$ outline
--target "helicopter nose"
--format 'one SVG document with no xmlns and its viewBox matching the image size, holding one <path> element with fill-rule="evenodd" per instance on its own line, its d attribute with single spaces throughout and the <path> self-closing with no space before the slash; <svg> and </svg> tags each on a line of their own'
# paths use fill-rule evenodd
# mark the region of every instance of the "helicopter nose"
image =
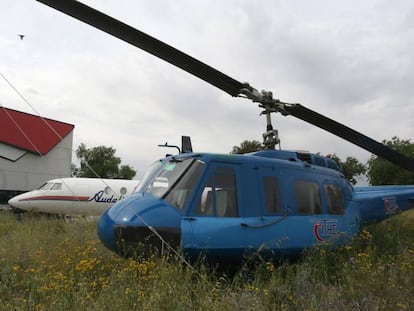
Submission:
<svg viewBox="0 0 414 311">
<path fill-rule="evenodd" d="M 109 249 L 122 256 L 127 257 L 145 256 L 156 249 L 159 252 L 164 250 L 167 244 L 172 247 L 176 247 L 180 245 L 181 239 L 181 231 L 180 226 L 181 214 L 178 210 L 162 200 L 157 198 L 147 196 L 135 196 L 135 198 L 122 200 L 104 212 L 101 216 L 98 222 L 97 229 L 98 236 L 102 243 Z"/>
<path fill-rule="evenodd" d="M 117 246 L 115 237 L 113 229 L 114 225 L 114 221 L 110 216 L 109 218 L 108 214 L 106 210 L 100 217 L 97 226 L 97 233 L 100 240 L 104 245 L 106 247 L 112 251 L 117 252 Z"/>
</svg>

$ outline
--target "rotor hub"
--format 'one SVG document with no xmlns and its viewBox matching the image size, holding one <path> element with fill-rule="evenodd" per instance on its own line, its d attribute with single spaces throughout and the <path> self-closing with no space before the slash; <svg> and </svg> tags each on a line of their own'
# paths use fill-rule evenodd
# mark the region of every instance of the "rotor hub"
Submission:
<svg viewBox="0 0 414 311">
<path fill-rule="evenodd" d="M 252 87 L 247 83 L 245 83 L 245 88 L 241 89 L 239 96 L 240 97 L 246 98 L 259 103 L 259 107 L 264 109 L 261 113 L 261 115 L 266 115 L 266 131 L 263 135 L 263 144 L 265 147 L 265 149 L 271 150 L 275 149 L 276 145 L 280 144 L 280 140 L 278 134 L 278 130 L 274 129 L 272 124 L 271 117 L 271 113 L 280 112 L 283 116 L 288 114 L 284 108 L 286 104 L 277 99 L 273 98 L 273 92 L 263 90 L 260 92 Z"/>
</svg>

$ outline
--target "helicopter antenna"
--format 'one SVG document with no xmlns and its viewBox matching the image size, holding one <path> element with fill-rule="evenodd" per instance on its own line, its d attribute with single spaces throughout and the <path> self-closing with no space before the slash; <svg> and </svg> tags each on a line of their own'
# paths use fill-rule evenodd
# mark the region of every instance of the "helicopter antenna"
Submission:
<svg viewBox="0 0 414 311">
<path fill-rule="evenodd" d="M 178 151 L 178 153 L 181 153 L 181 149 L 176 145 L 169 145 L 167 141 L 165 144 L 159 144 L 158 147 L 163 147 L 176 148 Z"/>
<path fill-rule="evenodd" d="M 179 154 L 184 153 L 191 153 L 193 152 L 191 140 L 190 136 L 182 136 L 182 141 L 181 150 L 179 146 L 175 145 L 169 145 L 167 141 L 165 144 L 161 144 L 157 146 L 161 147 L 170 147 L 175 148 L 177 149 Z"/>
</svg>

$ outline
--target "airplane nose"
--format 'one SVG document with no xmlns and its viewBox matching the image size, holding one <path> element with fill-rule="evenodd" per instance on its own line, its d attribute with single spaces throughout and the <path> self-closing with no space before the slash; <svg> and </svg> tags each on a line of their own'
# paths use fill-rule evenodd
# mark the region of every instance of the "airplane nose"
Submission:
<svg viewBox="0 0 414 311">
<path fill-rule="evenodd" d="M 18 211 L 23 211 L 22 207 L 23 208 L 25 204 L 20 201 L 20 195 L 18 195 L 8 200 L 8 205 L 13 209 L 11 210 Z"/>
<path fill-rule="evenodd" d="M 14 198 L 12 198 L 8 200 L 8 205 L 13 206 L 17 205 L 16 204 L 16 199 Z"/>
</svg>

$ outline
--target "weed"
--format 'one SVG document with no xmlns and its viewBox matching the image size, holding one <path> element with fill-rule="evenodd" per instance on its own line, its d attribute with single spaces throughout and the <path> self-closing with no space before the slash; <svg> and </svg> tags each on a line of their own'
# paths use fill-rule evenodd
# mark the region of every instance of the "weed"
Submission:
<svg viewBox="0 0 414 311">
<path fill-rule="evenodd" d="M 20 222 L 16 221 L 11 213 L 0 212 L 0 309 L 11 310 L 210 310 L 408 310 L 414 303 L 414 211 L 410 211 L 382 223 L 367 227 L 349 244 L 333 250 L 328 245 L 313 249 L 298 262 L 263 262 L 257 265 L 254 270 L 242 271 L 231 276 L 213 271 L 200 264 L 193 269 L 183 264 L 178 258 L 172 257 L 167 259 L 154 256 L 145 260 L 136 261 L 119 257 L 103 247 L 96 236 L 96 223 L 79 220 L 67 223 L 63 220 L 34 217 L 26 217 Z"/>
</svg>

